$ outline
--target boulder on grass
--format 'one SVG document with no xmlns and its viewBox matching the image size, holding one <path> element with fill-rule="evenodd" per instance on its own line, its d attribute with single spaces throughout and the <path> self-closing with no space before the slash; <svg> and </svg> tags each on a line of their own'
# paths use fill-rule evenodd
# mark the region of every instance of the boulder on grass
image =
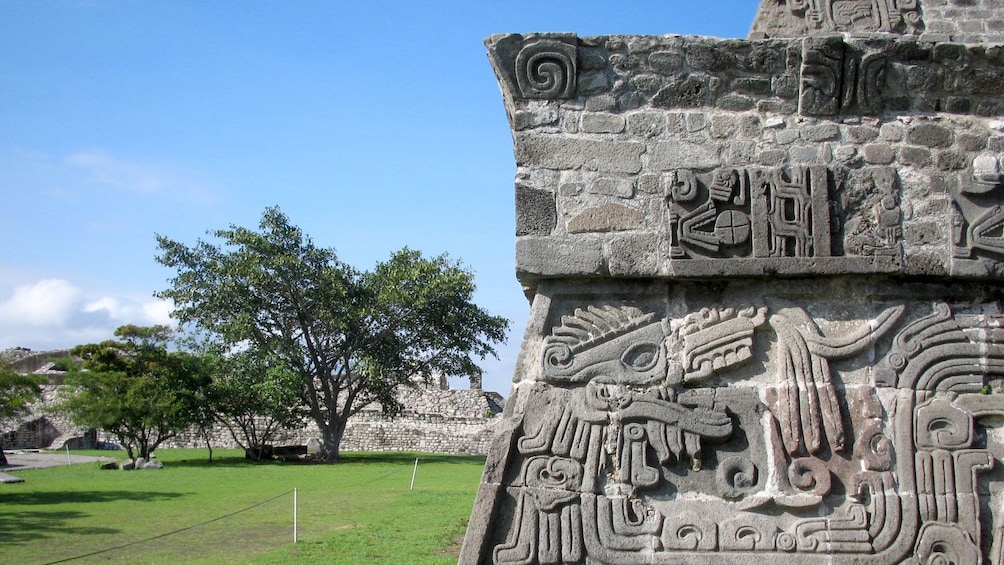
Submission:
<svg viewBox="0 0 1004 565">
<path fill-rule="evenodd" d="M 307 453 L 312 454 L 319 453 L 322 445 L 320 440 L 316 438 L 310 438 L 307 442 L 306 447 Z"/>
</svg>

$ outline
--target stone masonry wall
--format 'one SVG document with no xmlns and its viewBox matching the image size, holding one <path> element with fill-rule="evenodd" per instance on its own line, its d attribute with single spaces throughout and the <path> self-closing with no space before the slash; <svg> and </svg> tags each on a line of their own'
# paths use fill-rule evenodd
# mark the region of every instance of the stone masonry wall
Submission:
<svg viewBox="0 0 1004 565">
<path fill-rule="evenodd" d="M 399 417 L 385 418 L 377 405 L 369 406 L 350 419 L 341 446 L 343 451 L 405 451 L 452 454 L 486 454 L 495 428 L 502 420 L 495 417 L 502 411 L 505 400 L 497 393 L 479 390 L 449 390 L 443 382 L 437 387 L 420 387 L 401 391 L 398 398 L 405 408 Z M 76 426 L 67 418 L 50 408 L 58 399 L 63 373 L 45 372 L 48 362 L 40 364 L 40 371 L 49 375 L 51 384 L 43 386 L 43 396 L 28 415 L 15 422 L 7 422 L 0 430 L 3 434 L 3 446 L 7 449 L 61 449 L 68 444 L 72 448 L 89 448 L 99 444 L 116 445 L 116 438 L 99 430 L 90 430 Z M 272 441 L 273 445 L 306 445 L 309 440 L 320 436 L 315 425 L 311 423 L 302 429 L 280 431 Z M 161 447 L 205 447 L 205 440 L 197 430 L 191 430 L 164 443 Z M 226 427 L 218 426 L 208 432 L 212 445 L 217 448 L 238 447 Z M 45 357 L 42 352 L 35 357 Z"/>
<path fill-rule="evenodd" d="M 795 273 L 801 269 L 781 256 L 813 256 L 818 271 L 987 277 L 1000 267 L 983 259 L 998 256 L 1003 249 L 980 235 L 994 202 L 976 176 L 998 176 L 1004 135 L 1004 47 L 875 38 L 740 41 L 684 36 L 587 38 L 503 36 L 489 40 L 493 53 L 510 53 L 516 44 L 576 46 L 579 100 L 525 99 L 510 104 L 515 136 L 518 276 L 530 288 L 539 278 L 563 275 L 647 277 Z M 815 225 L 791 245 L 773 250 L 754 209 L 760 185 L 777 174 L 788 183 L 831 187 L 816 193 Z M 728 204 L 714 194 L 715 185 L 750 196 L 731 215 L 719 220 Z M 723 238 L 729 218 L 744 223 L 733 235 Z M 756 256 L 757 261 L 706 261 Z"/>
<path fill-rule="evenodd" d="M 350 419 L 340 447 L 342 451 L 402 451 L 453 454 L 487 454 L 493 430 L 502 419 L 494 417 L 501 412 L 504 400 L 496 393 L 473 390 L 410 389 L 398 395 L 405 408 L 401 415 L 394 418 L 386 418 L 381 414 L 379 406 L 370 406 Z M 311 423 L 302 429 L 282 431 L 271 441 L 275 445 L 306 445 L 310 439 L 320 437 L 315 424 Z M 195 430 L 164 443 L 163 447 L 204 447 L 206 441 Z M 237 447 L 233 439 L 223 427 L 211 431 L 213 447 Z M 115 442 L 114 438 L 106 437 L 106 441 Z"/>
<path fill-rule="evenodd" d="M 517 274 L 532 305 L 499 435 L 490 450 L 459 563 L 723 564 L 774 563 L 870 565 L 1004 562 L 1004 124 L 1004 4 L 997 0 L 763 0 L 748 41 L 677 35 L 580 37 L 569 34 L 497 34 L 486 41 L 514 137 Z"/>
</svg>

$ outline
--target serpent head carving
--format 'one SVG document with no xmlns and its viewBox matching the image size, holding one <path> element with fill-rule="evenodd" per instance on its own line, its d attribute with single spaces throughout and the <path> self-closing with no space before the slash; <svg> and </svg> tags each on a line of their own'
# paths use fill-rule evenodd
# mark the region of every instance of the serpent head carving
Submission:
<svg viewBox="0 0 1004 565">
<path fill-rule="evenodd" d="M 543 380 L 558 383 L 582 383 L 595 379 L 599 382 L 630 384 L 649 384 L 666 378 L 666 356 L 662 324 L 653 313 L 645 314 L 635 307 L 590 306 L 586 309 L 577 309 L 573 315 L 562 317 L 561 324 L 553 329 L 552 335 L 546 338 L 543 356 Z"/>
</svg>

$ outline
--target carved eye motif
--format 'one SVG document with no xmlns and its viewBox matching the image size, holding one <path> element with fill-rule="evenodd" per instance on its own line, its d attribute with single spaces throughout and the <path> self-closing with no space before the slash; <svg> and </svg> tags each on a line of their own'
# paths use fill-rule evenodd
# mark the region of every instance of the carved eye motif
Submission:
<svg viewBox="0 0 1004 565">
<path fill-rule="evenodd" d="M 621 358 L 623 364 L 635 371 L 646 371 L 655 367 L 659 359 L 659 344 L 653 343 L 641 343 L 630 346 L 624 353 Z"/>
</svg>

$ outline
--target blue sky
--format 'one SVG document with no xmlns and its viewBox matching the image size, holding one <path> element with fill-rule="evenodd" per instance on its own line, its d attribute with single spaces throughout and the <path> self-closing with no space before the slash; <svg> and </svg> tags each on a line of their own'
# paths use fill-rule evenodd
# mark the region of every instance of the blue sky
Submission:
<svg viewBox="0 0 1004 565">
<path fill-rule="evenodd" d="M 320 245 L 335 248 L 343 260 L 366 270 L 405 245 L 431 256 L 446 252 L 477 272 L 477 303 L 512 320 L 511 339 L 500 350 L 500 360 L 485 360 L 485 387 L 507 394 L 529 307 L 514 276 L 513 162 L 511 139 L 498 88 L 482 43 L 492 33 L 552 31 L 589 35 L 674 33 L 745 37 L 758 4 L 757 0 L 565 1 L 277 1 L 0 0 L 0 349 L 19 345 L 40 351 L 107 339 L 117 325 L 165 323 L 170 308 L 151 295 L 165 287 L 171 272 L 156 263 L 155 233 L 191 244 L 208 230 L 234 225 L 255 226 L 266 206 L 277 205 Z"/>
</svg>

